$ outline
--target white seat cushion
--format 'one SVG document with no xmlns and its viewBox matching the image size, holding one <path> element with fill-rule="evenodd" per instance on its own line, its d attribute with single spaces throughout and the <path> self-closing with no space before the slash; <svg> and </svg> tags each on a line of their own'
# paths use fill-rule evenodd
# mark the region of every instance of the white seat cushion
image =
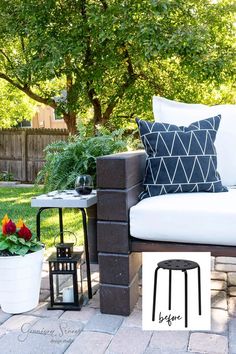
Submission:
<svg viewBox="0 0 236 354">
<path fill-rule="evenodd" d="M 142 239 L 148 240 L 172 242 L 194 243 L 207 244 L 230 245 L 236 245 L 236 189 L 231 188 L 228 193 L 209 193 L 205 192 L 193 193 L 184 193 L 168 194 L 144 199 L 130 209 L 130 232 L 131 236 Z"/>
<path fill-rule="evenodd" d="M 236 109 L 236 105 L 224 105 L 208 106 L 201 104 L 189 104 L 173 101 L 157 96 L 153 96 L 153 111 L 155 120 L 180 126 L 187 126 L 197 120 L 205 119 L 220 114 L 221 116 L 221 122 L 216 137 L 215 145 L 217 152 L 217 157 L 218 165 L 217 169 L 220 174 L 223 185 L 228 186 L 236 185 Z"/>
</svg>

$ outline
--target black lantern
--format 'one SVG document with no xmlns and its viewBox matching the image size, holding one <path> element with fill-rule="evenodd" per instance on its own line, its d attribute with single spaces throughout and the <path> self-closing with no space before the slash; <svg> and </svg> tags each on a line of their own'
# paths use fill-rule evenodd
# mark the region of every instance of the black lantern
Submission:
<svg viewBox="0 0 236 354">
<path fill-rule="evenodd" d="M 82 266 L 83 262 L 82 258 L 83 252 L 73 252 L 73 243 L 61 243 L 56 245 L 57 254 L 53 254 L 48 258 L 49 266 L 50 296 L 51 302 L 47 309 L 80 310 L 82 306 L 83 302 L 82 272 Z"/>
<path fill-rule="evenodd" d="M 57 254 L 57 258 L 71 258 L 71 257 L 73 253 L 73 243 L 61 243 L 56 245 Z"/>
</svg>

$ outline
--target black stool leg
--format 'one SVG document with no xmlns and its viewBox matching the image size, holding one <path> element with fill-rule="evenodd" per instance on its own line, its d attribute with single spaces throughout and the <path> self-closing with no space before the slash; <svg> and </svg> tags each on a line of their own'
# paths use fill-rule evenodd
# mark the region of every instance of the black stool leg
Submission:
<svg viewBox="0 0 236 354">
<path fill-rule="evenodd" d="M 59 220 L 60 236 L 60 242 L 62 243 L 64 242 L 63 227 L 63 223 L 62 212 L 62 208 L 58 208 L 59 214 Z"/>
<path fill-rule="evenodd" d="M 87 226 L 87 220 L 86 213 L 84 209 L 85 208 L 80 208 L 80 210 L 82 214 L 83 227 L 84 237 L 84 245 L 86 262 L 87 274 L 88 293 L 88 298 L 90 299 L 92 298 L 92 294 L 91 275 L 90 268 L 89 249 L 88 241 Z"/>
<path fill-rule="evenodd" d="M 172 280 L 172 271 L 170 268 L 169 273 L 169 310 L 171 310 L 171 294 Z"/>
<path fill-rule="evenodd" d="M 185 275 L 185 328 L 187 328 L 188 324 L 188 281 L 187 272 L 186 270 L 184 271 Z"/>
<path fill-rule="evenodd" d="M 155 317 L 156 301 L 156 296 L 157 280 L 157 274 L 159 269 L 158 266 L 155 270 L 154 277 L 154 283 L 153 298 L 153 302 L 152 317 L 152 321 L 155 321 Z"/>
<path fill-rule="evenodd" d="M 200 267 L 199 264 L 197 268 L 198 270 L 198 297 L 199 305 L 198 303 L 199 307 L 199 315 L 201 315 L 201 274 Z"/>
<path fill-rule="evenodd" d="M 36 216 L 36 232 L 37 240 L 40 241 L 41 233 L 40 220 L 41 212 L 46 209 L 50 209 L 47 207 L 43 207 L 39 208 L 39 209 Z"/>
<path fill-rule="evenodd" d="M 40 241 L 40 215 L 42 211 L 42 208 L 40 208 L 37 213 L 36 216 L 36 230 L 37 240 Z"/>
</svg>

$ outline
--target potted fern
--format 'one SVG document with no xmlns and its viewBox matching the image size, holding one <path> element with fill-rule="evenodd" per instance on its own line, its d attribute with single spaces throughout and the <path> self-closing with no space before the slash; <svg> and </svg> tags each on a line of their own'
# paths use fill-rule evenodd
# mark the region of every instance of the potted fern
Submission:
<svg viewBox="0 0 236 354">
<path fill-rule="evenodd" d="M 6 214 L 2 221 L 2 233 L 0 236 L 0 304 L 3 311 L 9 313 L 21 313 L 31 310 L 37 306 L 39 300 L 39 296 L 44 247 L 32 234 L 30 230 L 21 219 L 15 224 Z"/>
</svg>

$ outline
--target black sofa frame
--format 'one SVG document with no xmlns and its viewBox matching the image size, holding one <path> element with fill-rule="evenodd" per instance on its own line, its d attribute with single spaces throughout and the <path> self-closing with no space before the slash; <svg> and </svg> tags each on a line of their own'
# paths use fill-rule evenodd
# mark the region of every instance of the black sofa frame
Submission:
<svg viewBox="0 0 236 354">
<path fill-rule="evenodd" d="M 122 315 L 126 316 L 130 314 L 138 299 L 139 294 L 138 279 L 138 274 L 141 264 L 141 252 L 210 252 L 214 256 L 236 256 L 236 246 L 225 246 L 201 244 L 187 244 L 179 243 L 146 241 L 130 237 L 129 232 L 129 209 L 138 202 L 138 196 L 141 190 L 145 167 L 145 155 L 144 151 L 137 151 L 115 154 L 101 157 L 97 159 L 97 186 L 98 190 L 97 219 L 97 239 L 98 255 L 100 271 L 100 308 L 102 313 Z"/>
</svg>

